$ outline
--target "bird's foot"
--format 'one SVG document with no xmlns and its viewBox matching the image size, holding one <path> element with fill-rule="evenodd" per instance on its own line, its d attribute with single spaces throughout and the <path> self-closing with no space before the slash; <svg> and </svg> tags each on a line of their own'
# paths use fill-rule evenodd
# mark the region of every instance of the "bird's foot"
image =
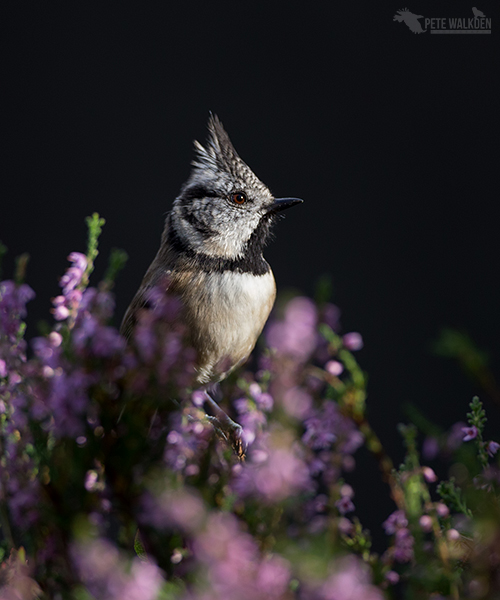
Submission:
<svg viewBox="0 0 500 600">
<path fill-rule="evenodd" d="M 245 456 L 245 447 L 242 434 L 243 430 L 242 426 L 231 419 L 209 395 L 205 393 L 206 398 L 205 403 L 208 412 L 213 413 L 205 415 L 213 426 L 217 434 L 226 442 L 231 445 L 232 449 L 240 460 L 244 460 Z"/>
</svg>

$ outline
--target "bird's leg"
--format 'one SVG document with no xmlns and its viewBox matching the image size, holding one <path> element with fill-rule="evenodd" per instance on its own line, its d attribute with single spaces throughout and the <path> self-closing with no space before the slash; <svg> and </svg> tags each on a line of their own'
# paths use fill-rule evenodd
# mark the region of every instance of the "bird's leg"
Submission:
<svg viewBox="0 0 500 600">
<path fill-rule="evenodd" d="M 238 458 L 243 459 L 245 455 L 245 451 L 242 436 L 242 426 L 232 420 L 209 394 L 205 389 L 204 394 L 205 394 L 204 407 L 207 413 L 207 417 L 214 427 L 216 431 L 226 442 L 230 443 Z"/>
</svg>

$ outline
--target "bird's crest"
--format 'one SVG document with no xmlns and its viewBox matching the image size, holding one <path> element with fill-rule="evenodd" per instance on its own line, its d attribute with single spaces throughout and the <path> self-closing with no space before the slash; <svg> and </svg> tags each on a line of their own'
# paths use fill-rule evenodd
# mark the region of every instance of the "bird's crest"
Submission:
<svg viewBox="0 0 500 600">
<path fill-rule="evenodd" d="M 214 175 L 225 172 L 233 177 L 246 180 L 250 183 L 257 183 L 259 180 L 248 166 L 239 156 L 232 143 L 219 118 L 215 115 L 211 113 L 208 122 L 208 128 L 209 134 L 205 146 L 195 140 L 194 143 L 196 153 L 196 157 L 192 164 L 194 168 L 194 175 L 200 171 L 206 176 L 208 171 L 212 171 Z"/>
</svg>

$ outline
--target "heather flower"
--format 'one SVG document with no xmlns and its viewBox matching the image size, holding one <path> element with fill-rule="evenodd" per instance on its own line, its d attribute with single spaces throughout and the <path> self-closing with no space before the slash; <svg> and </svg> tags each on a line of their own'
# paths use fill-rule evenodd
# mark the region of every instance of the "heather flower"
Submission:
<svg viewBox="0 0 500 600">
<path fill-rule="evenodd" d="M 329 360 L 325 365 L 325 370 L 329 373 L 334 376 L 339 376 L 344 370 L 344 366 L 339 361 L 333 360 Z"/>
<path fill-rule="evenodd" d="M 53 419 L 51 427 L 56 436 L 67 436 L 75 438 L 84 433 L 85 423 L 84 419 L 89 403 L 88 390 L 95 377 L 79 369 L 73 371 L 58 369 L 48 381 L 49 387 L 47 396 L 43 401 L 47 412 Z"/>
<path fill-rule="evenodd" d="M 250 449 L 246 462 L 235 466 L 232 487 L 237 494 L 243 497 L 248 496 L 253 496 L 270 503 L 279 502 L 311 487 L 309 471 L 306 464 L 293 447 L 288 447 L 284 445 L 274 445 L 273 440 L 265 446 L 261 435 L 260 440 L 260 447 L 254 446 Z"/>
<path fill-rule="evenodd" d="M 341 514 L 344 515 L 349 512 L 355 511 L 355 507 L 350 497 L 348 496 L 342 496 L 340 499 L 335 502 L 335 505 Z"/>
<path fill-rule="evenodd" d="M 344 483 L 341 487 L 340 490 L 340 494 L 342 497 L 345 496 L 352 498 L 354 495 L 354 491 L 352 487 L 348 484 Z"/>
<path fill-rule="evenodd" d="M 258 570 L 256 576 L 256 587 L 259 595 L 256 598 L 266 598 L 275 599 L 282 598 L 286 593 L 288 589 L 291 575 L 289 563 L 285 559 L 277 555 L 265 558 L 258 566 Z"/>
<path fill-rule="evenodd" d="M 392 513 L 386 520 L 382 525 L 387 535 L 391 535 L 395 533 L 398 529 L 402 528 L 406 528 L 408 524 L 408 520 L 405 514 L 402 510 L 397 510 Z"/>
<path fill-rule="evenodd" d="M 413 551 L 414 539 L 410 532 L 408 528 L 401 528 L 396 531 L 395 535 L 394 556 L 395 560 L 399 562 L 406 562 L 410 561 L 413 557 Z"/>
<path fill-rule="evenodd" d="M 424 532 L 428 532 L 432 531 L 433 525 L 432 518 L 428 515 L 422 515 L 419 520 L 419 524 L 421 528 Z"/>
<path fill-rule="evenodd" d="M 261 386 L 255 381 L 250 384 L 248 388 L 248 392 L 251 397 L 254 401 L 258 409 L 266 412 L 270 412 L 272 410 L 274 402 L 272 396 L 268 393 L 262 391 Z"/>
<path fill-rule="evenodd" d="M 496 455 L 496 454 L 500 448 L 500 444 L 494 441 L 488 441 L 486 445 L 486 450 L 490 457 L 492 457 Z"/>
<path fill-rule="evenodd" d="M 336 403 L 330 400 L 326 400 L 320 409 L 315 411 L 304 421 L 305 431 L 302 439 L 305 444 L 314 450 L 318 450 L 331 448 L 334 443 L 338 441 L 337 448 L 340 452 L 351 454 L 363 444 L 363 436 L 356 427 L 353 421 L 341 414 Z"/>
<path fill-rule="evenodd" d="M 427 466 L 423 466 L 422 469 L 422 474 L 425 480 L 430 483 L 437 481 L 437 476 L 433 469 Z"/>
<path fill-rule="evenodd" d="M 261 393 L 262 395 L 262 390 L 260 386 L 257 382 L 251 382 L 248 389 L 250 396 L 255 400 Z"/>
<path fill-rule="evenodd" d="M 465 442 L 470 441 L 476 438 L 478 434 L 478 430 L 475 426 L 472 426 L 468 427 L 462 427 L 461 429 L 464 435 L 463 436 L 463 441 Z"/>
<path fill-rule="evenodd" d="M 60 279 L 60 285 L 63 289 L 63 295 L 65 296 L 74 289 L 81 283 L 87 264 L 87 259 L 85 255 L 77 252 L 73 252 L 68 256 L 68 260 L 73 263 L 72 267 L 68 268 L 64 275 Z"/>
<path fill-rule="evenodd" d="M 26 318 L 26 304 L 35 297 L 34 291 L 26 284 L 16 285 L 12 280 L 0 281 L 0 340 L 4 335 L 6 340 L 14 344 L 18 341 L 17 338 L 22 319 Z"/>
<path fill-rule="evenodd" d="M 86 474 L 84 484 L 85 489 L 90 492 L 95 492 L 98 488 L 98 475 L 97 471 L 93 470 L 89 470 Z"/>
<path fill-rule="evenodd" d="M 58 366 L 61 353 L 60 349 L 62 341 L 62 335 L 54 331 L 46 337 L 34 338 L 31 343 L 35 355 L 41 360 L 44 365 L 54 368 Z"/>
<path fill-rule="evenodd" d="M 39 518 L 40 494 L 39 480 L 33 477 L 34 466 L 23 451 L 23 447 L 20 448 L 16 448 L 14 452 L 9 452 L 9 458 L 6 465 L 6 471 L 9 476 L 5 486 L 5 491 L 8 497 L 8 504 L 9 512 L 13 522 L 22 530 L 25 530 L 34 524 Z"/>
<path fill-rule="evenodd" d="M 80 289 L 87 265 L 87 259 L 85 255 L 77 252 L 73 252 L 68 256 L 68 260 L 74 264 L 66 270 L 65 274 L 61 277 L 59 282 L 62 289 L 62 294 L 52 299 L 53 308 L 52 312 L 56 321 L 63 321 L 71 317 L 75 319 L 80 309 L 80 305 L 85 297 L 98 292 L 87 290 L 84 292 Z"/>
<path fill-rule="evenodd" d="M 357 332 L 350 332 L 341 337 L 344 345 L 348 350 L 355 351 L 359 350 L 363 348 L 363 340 L 361 334 Z"/>
<path fill-rule="evenodd" d="M 88 264 L 87 258 L 84 254 L 77 252 L 73 252 L 66 258 L 73 263 L 73 266 L 83 274 L 87 267 L 87 262 Z"/>
<path fill-rule="evenodd" d="M 129 569 L 128 562 L 120 554 L 117 548 L 108 541 L 103 538 L 76 544 L 72 549 L 72 558 L 82 582 L 93 597 L 109 600 L 155 600 L 158 596 L 164 580 L 161 572 L 149 557 L 145 562 L 136 557 L 131 561 Z"/>
<path fill-rule="evenodd" d="M 296 297 L 287 304 L 283 321 L 275 321 L 267 328 L 266 335 L 269 346 L 276 349 L 280 353 L 290 356 L 300 362 L 305 362 L 315 349 L 317 336 L 316 332 L 317 314 L 316 306 L 310 299 L 303 297 Z"/>
<path fill-rule="evenodd" d="M 435 504 L 435 509 L 438 516 L 444 518 L 448 516 L 450 512 L 448 507 L 443 503 L 439 502 Z"/>
<path fill-rule="evenodd" d="M 355 556 L 351 555 L 336 561 L 335 568 L 335 573 L 330 576 L 320 588 L 317 597 L 320 600 L 383 600 L 384 597 L 381 591 L 372 584 L 368 566 Z"/>
<path fill-rule="evenodd" d="M 254 397 L 253 401 L 246 398 L 241 398 L 237 399 L 232 403 L 238 414 L 237 420 L 243 429 L 242 434 L 242 439 L 246 448 L 253 444 L 267 422 L 267 418 L 264 412 L 272 409 L 273 401 L 272 396 L 266 393 L 262 393 L 257 383 L 250 385 L 249 391 Z"/>
<path fill-rule="evenodd" d="M 205 530 L 197 536 L 193 544 L 194 554 L 197 560 L 206 567 L 206 573 L 210 587 L 210 592 L 198 596 L 201 598 L 233 600 L 278 600 L 286 596 L 290 579 L 290 568 L 286 560 L 277 555 L 261 558 L 256 543 L 249 534 L 241 531 L 235 518 L 227 513 L 214 513 L 209 518 Z"/>
<path fill-rule="evenodd" d="M 264 392 L 260 393 L 255 399 L 257 405 L 259 409 L 266 412 L 270 412 L 273 408 L 274 402 L 273 398 L 270 393 Z"/>
<path fill-rule="evenodd" d="M 343 453 L 350 455 L 363 445 L 364 440 L 364 436 L 359 430 L 355 428 L 353 421 L 349 422 L 348 430 L 344 432 L 343 438 L 339 446 L 339 450 Z M 344 461 L 350 461 L 352 457 L 348 456 L 344 457 Z"/>
<path fill-rule="evenodd" d="M 336 441 L 337 437 L 335 432 L 338 428 L 338 423 L 342 417 L 338 411 L 336 404 L 331 401 L 325 401 L 322 410 L 318 411 L 304 421 L 305 432 L 302 438 L 303 442 L 314 450 L 318 450 L 328 448 Z"/>
<path fill-rule="evenodd" d="M 66 295 L 78 285 L 80 284 L 83 275 L 82 271 L 74 267 L 70 267 L 60 279 L 60 286 L 62 287 L 63 295 Z"/>
<path fill-rule="evenodd" d="M 245 398 L 241 398 L 234 400 L 233 405 L 239 415 L 244 415 L 251 411 L 252 409 L 252 405 L 249 399 Z"/>
<path fill-rule="evenodd" d="M 0 377 L 3 378 L 7 376 L 7 368 L 5 360 L 1 359 L 0 360 Z"/>
<path fill-rule="evenodd" d="M 58 296 L 52 299 L 53 307 L 52 312 L 54 316 L 55 320 L 60 321 L 66 320 L 70 315 L 70 311 L 66 304 L 66 298 L 63 296 Z"/>
<path fill-rule="evenodd" d="M 310 411 L 313 404 L 313 400 L 310 394 L 302 387 L 294 386 L 285 391 L 282 397 L 282 404 L 285 410 L 289 415 L 298 419 L 303 419 Z"/>
<path fill-rule="evenodd" d="M 394 585 L 398 583 L 400 578 L 398 573 L 392 570 L 390 570 L 385 573 L 385 578 L 389 584 Z"/>
<path fill-rule="evenodd" d="M 191 398 L 193 405 L 198 408 L 202 408 L 206 399 L 206 393 L 200 390 L 197 390 L 192 393 Z"/>
<path fill-rule="evenodd" d="M 131 568 L 127 578 L 126 585 L 121 593 L 120 600 L 155 600 L 158 596 L 164 580 L 161 572 L 157 566 L 149 560 L 145 561 L 136 558 L 133 559 Z"/>
<path fill-rule="evenodd" d="M 196 409 L 192 412 L 186 408 L 183 414 L 175 413 L 172 417 L 171 427 L 167 436 L 167 441 L 164 453 L 164 460 L 167 465 L 175 471 L 184 471 L 190 464 L 198 469 L 197 462 L 199 457 L 208 447 L 209 440 L 213 433 L 213 429 L 211 425 L 203 423 L 199 420 L 200 412 Z M 191 475 L 195 473 L 191 469 Z"/>
<path fill-rule="evenodd" d="M 199 530 L 206 517 L 206 510 L 202 499 L 193 491 L 185 489 L 175 490 L 167 489 L 158 495 L 148 492 L 143 496 L 139 518 L 142 523 L 150 525 L 158 529 L 163 529 L 167 528 L 174 531 L 180 530 L 185 533 L 194 533 Z"/>
</svg>

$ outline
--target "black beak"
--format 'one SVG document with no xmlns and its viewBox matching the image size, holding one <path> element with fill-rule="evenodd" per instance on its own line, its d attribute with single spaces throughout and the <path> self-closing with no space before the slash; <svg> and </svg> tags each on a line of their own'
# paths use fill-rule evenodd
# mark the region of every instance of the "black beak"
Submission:
<svg viewBox="0 0 500 600">
<path fill-rule="evenodd" d="M 275 199 L 274 203 L 268 208 L 267 214 L 275 214 L 293 206 L 299 204 L 303 202 L 303 200 L 298 198 L 282 198 L 280 199 Z"/>
</svg>

